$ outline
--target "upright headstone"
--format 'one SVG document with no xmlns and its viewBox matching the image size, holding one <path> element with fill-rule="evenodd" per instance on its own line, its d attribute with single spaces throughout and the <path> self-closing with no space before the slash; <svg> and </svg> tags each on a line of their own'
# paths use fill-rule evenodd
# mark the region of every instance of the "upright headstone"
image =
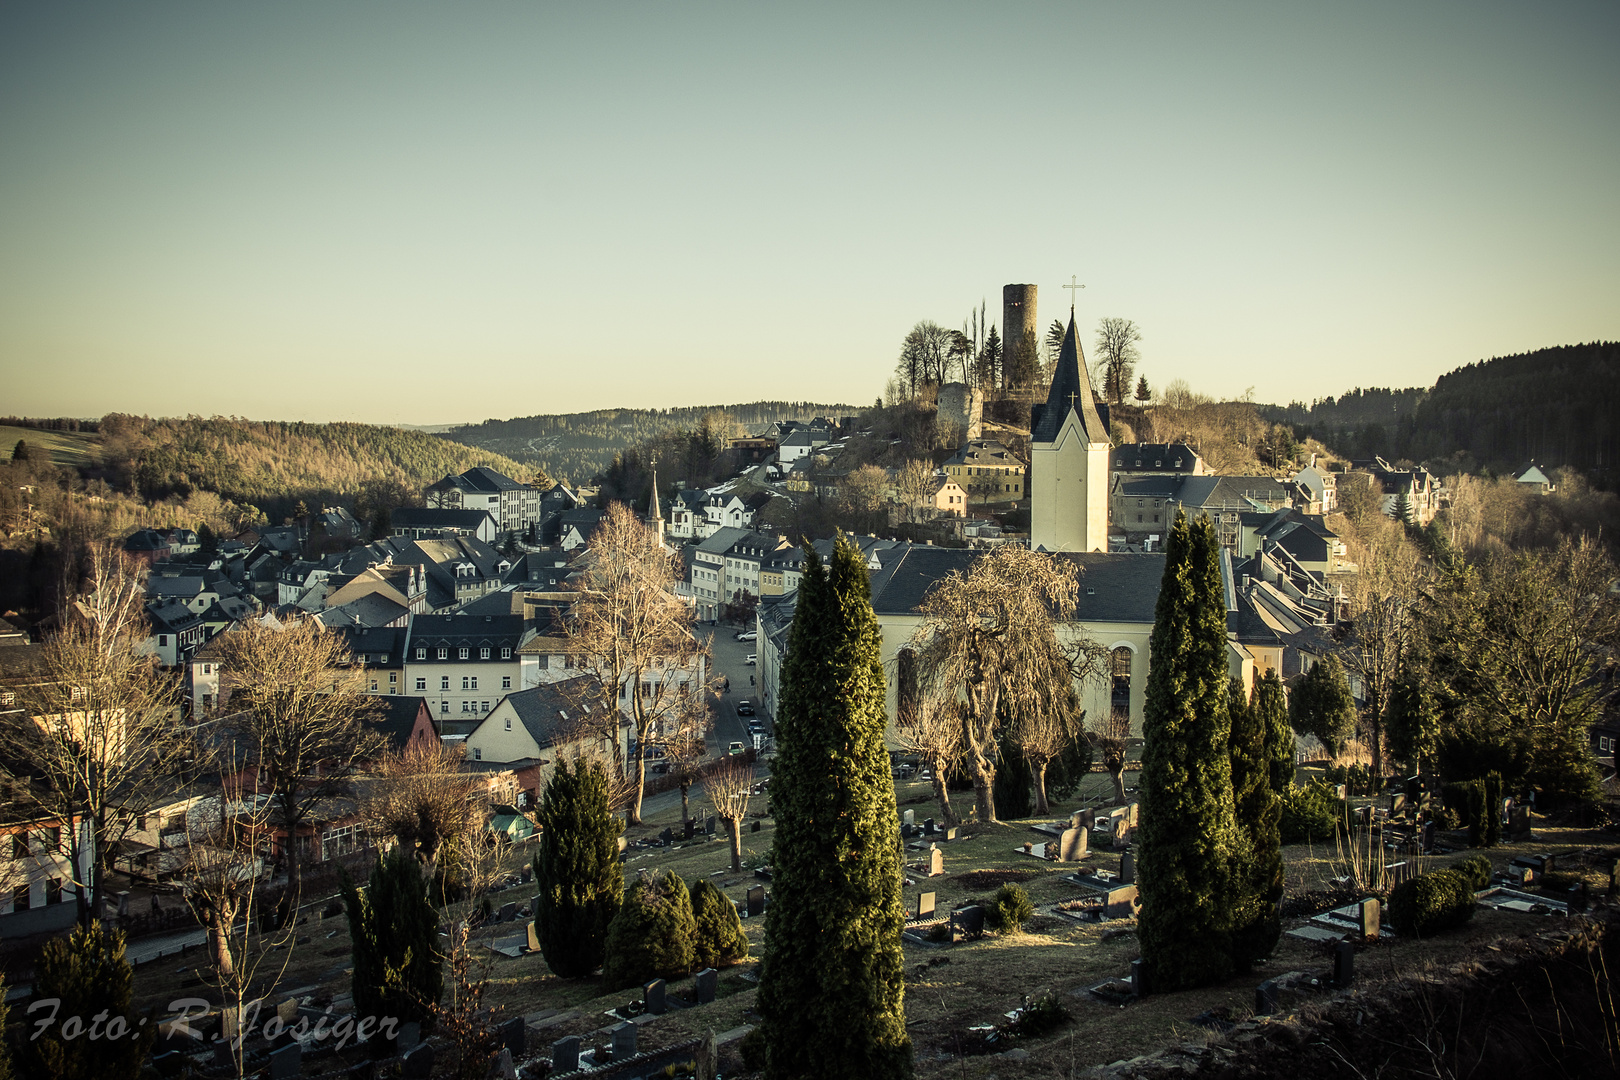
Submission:
<svg viewBox="0 0 1620 1080">
<path fill-rule="evenodd" d="M 1121 884 L 1129 884 L 1134 883 L 1134 855 L 1130 852 L 1126 852 L 1121 856 L 1119 880 Z"/>
<path fill-rule="evenodd" d="M 673 844 L 675 837 L 672 827 L 666 827 L 660 834 L 659 839 L 666 845 Z"/>
<path fill-rule="evenodd" d="M 1516 841 L 1533 839 L 1529 808 L 1525 806 L 1515 806 L 1511 812 L 1509 824 L 1509 838 Z"/>
<path fill-rule="evenodd" d="M 943 852 L 934 844 L 930 849 L 930 876 L 941 876 L 944 872 Z"/>
<path fill-rule="evenodd" d="M 1364 940 L 1375 940 L 1379 938 L 1381 927 L 1381 901 L 1373 896 L 1362 900 L 1359 906 L 1359 919 L 1361 935 Z"/>
<path fill-rule="evenodd" d="M 1142 960 L 1138 958 L 1131 961 L 1130 972 L 1130 981 L 1132 992 L 1137 997 L 1145 996 L 1146 991 L 1145 982 L 1145 968 Z"/>
<path fill-rule="evenodd" d="M 717 826 L 717 818 L 711 815 L 706 818 L 703 831 L 707 834 L 711 836 L 715 834 Z"/>
<path fill-rule="evenodd" d="M 617 1025 L 611 1029 L 613 1062 L 621 1062 L 635 1056 L 637 1052 L 637 1025 L 626 1022 Z"/>
<path fill-rule="evenodd" d="M 1127 819 L 1121 815 L 1113 818 L 1112 823 L 1113 830 L 1112 837 L 1113 846 L 1117 849 L 1123 849 L 1129 841 L 1130 828 Z"/>
<path fill-rule="evenodd" d="M 696 976 L 695 987 L 695 996 L 697 1004 L 706 1004 L 714 1001 L 716 996 L 718 971 L 711 967 L 699 971 Z"/>
<path fill-rule="evenodd" d="M 1128 805 L 1128 812 L 1127 816 L 1129 827 L 1135 830 L 1139 825 L 1139 803 L 1133 802 Z"/>
<path fill-rule="evenodd" d="M 750 832 L 757 833 L 761 831 L 762 827 L 762 822 L 756 818 L 750 825 Z"/>
<path fill-rule="evenodd" d="M 516 902 L 508 902 L 503 904 L 499 912 L 498 921 L 502 923 L 510 922 L 515 918 L 517 910 L 517 906 Z"/>
<path fill-rule="evenodd" d="M 1059 860 L 1063 862 L 1079 862 L 1087 855 L 1088 838 L 1086 830 L 1076 827 L 1070 827 L 1061 833 L 1059 847 Z"/>
<path fill-rule="evenodd" d="M 951 842 L 957 840 L 958 835 L 958 831 L 957 827 L 953 826 L 944 830 L 944 841 Z"/>
<path fill-rule="evenodd" d="M 1259 984 L 1256 990 L 1255 1013 L 1259 1015 L 1270 1015 L 1277 1011 L 1280 996 L 1278 987 L 1275 981 L 1269 979 Z"/>
<path fill-rule="evenodd" d="M 541 946 L 537 932 L 537 923 L 531 920 L 527 925 L 527 943 L 529 951 L 536 953 L 541 952 Z"/>
<path fill-rule="evenodd" d="M 1110 919 L 1135 917 L 1139 903 L 1139 891 L 1135 884 L 1122 884 L 1107 890 L 1104 899 L 1104 915 Z"/>
<path fill-rule="evenodd" d="M 579 1054 L 581 1042 L 579 1036 L 567 1036 L 552 1043 L 552 1060 L 553 1072 L 564 1073 L 577 1071 L 579 1064 Z"/>
<path fill-rule="evenodd" d="M 302 1047 L 294 1041 L 270 1053 L 270 1080 L 291 1080 L 301 1075 L 302 1069 L 301 1061 Z"/>
<path fill-rule="evenodd" d="M 666 984 L 664 979 L 654 979 L 644 985 L 644 1007 L 647 1014 L 654 1015 L 661 1015 L 667 1011 L 666 994 Z"/>
<path fill-rule="evenodd" d="M 402 1067 L 402 1074 L 405 1080 L 430 1080 L 433 1074 L 435 1059 L 435 1051 L 432 1043 L 422 1043 L 405 1055 Z"/>
<path fill-rule="evenodd" d="M 902 820 L 903 825 L 910 827 L 915 824 L 915 811 L 912 809 L 907 809 L 903 811 Z"/>
<path fill-rule="evenodd" d="M 1406 796 L 1402 793 L 1397 792 L 1390 795 L 1390 804 L 1389 811 L 1391 816 L 1396 816 L 1400 814 L 1404 811 L 1406 803 Z"/>
<path fill-rule="evenodd" d="M 515 1017 L 500 1026 L 499 1031 L 499 1037 L 504 1048 L 510 1051 L 515 1060 L 522 1060 L 527 1054 L 527 1031 L 525 1023 L 522 1017 Z"/>
<path fill-rule="evenodd" d="M 503 1047 L 498 1054 L 491 1071 L 491 1080 L 518 1080 L 518 1075 L 514 1063 L 512 1051 L 508 1048 Z"/>
<path fill-rule="evenodd" d="M 1349 941 L 1340 941 L 1335 948 L 1334 977 L 1334 985 L 1339 988 L 1347 988 L 1352 985 L 1354 978 L 1354 964 L 1355 948 L 1353 943 Z"/>
<path fill-rule="evenodd" d="M 985 919 L 984 909 L 978 905 L 969 905 L 953 912 L 951 918 L 952 922 L 965 937 L 978 937 L 983 934 Z"/>
<path fill-rule="evenodd" d="M 1432 852 L 1434 848 L 1436 829 L 1436 823 L 1430 820 L 1423 825 L 1421 833 L 1421 850 L 1425 853 Z"/>
<path fill-rule="evenodd" d="M 917 919 L 920 920 L 933 918 L 936 910 L 936 892 L 923 892 L 919 894 L 917 914 Z"/>
<path fill-rule="evenodd" d="M 765 891 L 763 886 L 754 886 L 749 888 L 746 895 L 747 913 L 749 917 L 757 917 L 763 914 L 764 908 L 764 899 Z"/>
<path fill-rule="evenodd" d="M 533 867 L 527 864 L 521 871 L 520 876 L 520 883 L 527 884 L 533 880 Z"/>
<path fill-rule="evenodd" d="M 936 823 L 934 818 L 930 817 L 924 820 L 923 827 L 924 835 L 932 836 L 937 832 Z"/>
</svg>

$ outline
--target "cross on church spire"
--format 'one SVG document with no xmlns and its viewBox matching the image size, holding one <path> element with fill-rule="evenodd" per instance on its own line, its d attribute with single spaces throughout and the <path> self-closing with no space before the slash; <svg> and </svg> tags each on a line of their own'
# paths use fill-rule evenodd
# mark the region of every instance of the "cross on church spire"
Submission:
<svg viewBox="0 0 1620 1080">
<path fill-rule="evenodd" d="M 1077 284 L 1077 275 L 1071 275 L 1071 283 L 1061 287 L 1071 290 L 1071 316 L 1075 308 L 1075 301 L 1077 297 L 1077 290 L 1086 288 L 1085 284 Z"/>
</svg>

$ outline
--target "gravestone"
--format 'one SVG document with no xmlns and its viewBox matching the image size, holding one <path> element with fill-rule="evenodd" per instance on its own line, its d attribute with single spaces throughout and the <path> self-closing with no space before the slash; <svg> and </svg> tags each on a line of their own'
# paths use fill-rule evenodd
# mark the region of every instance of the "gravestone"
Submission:
<svg viewBox="0 0 1620 1080">
<path fill-rule="evenodd" d="M 1381 904 L 1379 899 L 1372 897 L 1361 900 L 1359 907 L 1359 920 L 1361 937 L 1365 940 L 1376 940 L 1380 937 L 1381 923 Z"/>
<path fill-rule="evenodd" d="M 984 930 L 985 916 L 984 909 L 978 905 L 971 905 L 953 911 L 951 918 L 951 922 L 964 937 L 976 938 L 983 935 Z"/>
<path fill-rule="evenodd" d="M 276 1008 L 276 1015 L 283 1027 L 293 1024 L 297 1020 L 299 1005 L 298 1000 L 294 997 L 289 997 L 278 1004 Z"/>
<path fill-rule="evenodd" d="M 1104 913 L 1107 918 L 1131 918 L 1135 916 L 1139 901 L 1138 887 L 1134 884 L 1122 884 L 1107 890 L 1104 899 Z"/>
<path fill-rule="evenodd" d="M 407 1080 L 429 1080 L 433 1074 L 435 1059 L 435 1051 L 432 1043 L 422 1043 L 403 1057 L 402 1075 Z"/>
<path fill-rule="evenodd" d="M 750 831 L 753 833 L 757 833 L 761 831 L 762 827 L 762 822 L 756 818 L 750 825 Z"/>
<path fill-rule="evenodd" d="M 302 1070 L 301 1060 L 302 1052 L 301 1046 L 295 1041 L 270 1054 L 270 1080 L 292 1080 L 300 1075 Z"/>
<path fill-rule="evenodd" d="M 944 837 L 945 841 L 950 842 L 955 841 L 958 835 L 958 831 L 957 827 L 953 826 L 944 830 Z"/>
<path fill-rule="evenodd" d="M 910 827 L 915 824 L 915 811 L 912 809 L 907 809 L 903 812 L 902 821 L 903 825 Z"/>
<path fill-rule="evenodd" d="M 613 1062 L 622 1062 L 637 1055 L 637 1040 L 638 1030 L 636 1024 L 625 1022 L 617 1025 L 611 1029 Z"/>
<path fill-rule="evenodd" d="M 1085 809 L 1071 816 L 1071 826 L 1089 830 L 1095 826 L 1096 813 L 1094 809 Z"/>
<path fill-rule="evenodd" d="M 1333 978 L 1335 986 L 1341 989 L 1351 986 L 1354 979 L 1354 961 L 1355 951 L 1353 943 L 1349 941 L 1340 941 L 1335 948 L 1334 974 Z"/>
<path fill-rule="evenodd" d="M 1112 840 L 1113 846 L 1116 850 L 1125 847 L 1129 840 L 1130 829 L 1127 819 L 1122 815 L 1112 818 Z"/>
<path fill-rule="evenodd" d="M 1121 856 L 1119 880 L 1121 884 L 1134 884 L 1134 855 L 1130 852 L 1126 852 Z"/>
<path fill-rule="evenodd" d="M 688 820 L 684 822 L 684 839 L 688 841 L 692 840 L 696 833 L 697 829 L 697 822 L 694 820 Z"/>
<path fill-rule="evenodd" d="M 1334 791 L 1336 799 L 1342 802 L 1348 798 L 1347 785 L 1342 783 L 1335 785 Z"/>
<path fill-rule="evenodd" d="M 921 892 L 918 899 L 917 920 L 933 918 L 936 908 L 936 892 Z"/>
<path fill-rule="evenodd" d="M 930 852 L 930 867 L 929 872 L 930 876 L 941 876 L 944 872 L 943 852 L 936 845 L 931 845 Z"/>
<path fill-rule="evenodd" d="M 506 902 L 501 908 L 499 912 L 498 921 L 502 923 L 510 922 L 515 918 L 517 910 L 517 906 L 516 902 Z"/>
<path fill-rule="evenodd" d="M 541 945 L 538 938 L 536 922 L 531 921 L 527 925 L 527 942 L 529 950 L 536 953 L 541 952 Z"/>
<path fill-rule="evenodd" d="M 502 1046 L 509 1051 L 515 1060 L 520 1060 L 526 1055 L 527 1047 L 527 1031 L 525 1023 L 522 1017 L 515 1017 L 500 1026 L 498 1030 Z"/>
<path fill-rule="evenodd" d="M 1256 990 L 1255 1013 L 1261 1015 L 1269 1015 L 1276 1012 L 1279 1004 L 1280 992 L 1276 982 L 1268 979 L 1260 984 Z"/>
<path fill-rule="evenodd" d="M 533 870 L 532 866 L 526 866 L 521 870 L 520 877 L 520 883 L 527 884 L 531 882 L 533 878 Z"/>
<path fill-rule="evenodd" d="M 1059 848 L 1059 862 L 1077 862 L 1082 860 L 1087 853 L 1088 840 L 1086 830 L 1076 827 L 1072 827 L 1063 831 L 1060 837 Z"/>
<path fill-rule="evenodd" d="M 491 1080 L 519 1080 L 514 1063 L 512 1051 L 503 1047 L 497 1056 L 491 1071 Z"/>
<path fill-rule="evenodd" d="M 581 1039 L 577 1036 L 567 1036 L 552 1043 L 552 1060 L 553 1072 L 564 1073 L 577 1071 L 578 1067 Z"/>
<path fill-rule="evenodd" d="M 715 816 L 711 815 L 705 821 L 704 832 L 711 836 L 716 832 L 717 820 Z"/>
<path fill-rule="evenodd" d="M 695 999 L 698 1004 L 705 1004 L 715 1001 L 718 973 L 716 969 L 710 967 L 699 971 L 696 976 L 695 987 Z"/>
<path fill-rule="evenodd" d="M 531 914 L 538 918 L 541 909 L 540 905 L 541 901 L 541 895 L 535 894 L 531 902 L 530 909 Z"/>
<path fill-rule="evenodd" d="M 1424 824 L 1421 835 L 1421 848 L 1424 853 L 1432 852 L 1434 848 L 1436 829 L 1436 825 L 1432 820 Z"/>
<path fill-rule="evenodd" d="M 644 985 L 644 1004 L 645 1012 L 651 1015 L 661 1015 L 667 1011 L 666 994 L 666 984 L 664 979 L 654 979 Z"/>
<path fill-rule="evenodd" d="M 1127 812 L 1127 818 L 1130 828 L 1135 829 L 1139 824 L 1139 803 L 1133 802 L 1128 805 Z"/>
<path fill-rule="evenodd" d="M 1145 968 L 1142 960 L 1138 958 L 1131 961 L 1130 972 L 1130 981 L 1132 992 L 1137 997 L 1145 996 Z"/>
<path fill-rule="evenodd" d="M 667 826 L 660 834 L 659 839 L 666 845 L 672 844 L 675 838 L 673 829 Z"/>
<path fill-rule="evenodd" d="M 923 825 L 924 835 L 934 835 L 937 831 L 935 819 L 931 817 L 925 819 Z"/>
<path fill-rule="evenodd" d="M 1517 806 L 1512 809 L 1509 821 L 1509 839 L 1516 841 L 1532 840 L 1533 836 L 1530 820 L 1530 812 L 1528 807 Z"/>
<path fill-rule="evenodd" d="M 757 917 L 763 914 L 765 889 L 761 886 L 753 886 L 748 889 L 746 896 L 747 913 L 749 917 Z"/>
</svg>

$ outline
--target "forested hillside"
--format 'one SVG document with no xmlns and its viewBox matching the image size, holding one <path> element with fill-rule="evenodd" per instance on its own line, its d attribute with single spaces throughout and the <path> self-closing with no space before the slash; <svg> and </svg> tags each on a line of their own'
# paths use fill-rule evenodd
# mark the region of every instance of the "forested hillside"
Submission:
<svg viewBox="0 0 1620 1080">
<path fill-rule="evenodd" d="M 539 415 L 456 427 L 444 432 L 441 437 L 536 464 L 553 477 L 581 484 L 606 471 L 612 464 L 616 454 L 674 431 L 691 431 L 706 428 L 720 438 L 758 431 L 778 420 L 847 415 L 857 411 L 853 406 L 807 402 L 766 401 L 735 405 L 700 406 L 664 409 L 607 409 L 568 414 Z"/>
<path fill-rule="evenodd" d="M 370 500 L 398 505 L 431 481 L 475 465 L 486 465 L 523 480 L 533 471 L 502 455 L 417 432 L 355 423 L 311 424 L 196 417 L 159 419 L 113 414 L 101 420 L 101 466 L 110 485 L 153 501 L 207 490 L 233 503 L 258 507 L 276 519 L 301 500 L 313 508 L 321 502 Z"/>
</svg>

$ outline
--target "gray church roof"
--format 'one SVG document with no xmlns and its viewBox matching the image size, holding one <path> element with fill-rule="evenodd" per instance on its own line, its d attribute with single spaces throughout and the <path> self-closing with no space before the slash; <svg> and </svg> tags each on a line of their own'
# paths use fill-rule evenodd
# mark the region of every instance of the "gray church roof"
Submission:
<svg viewBox="0 0 1620 1080">
<path fill-rule="evenodd" d="M 1075 622 L 1152 622 L 1165 562 L 1163 553 L 1127 553 L 1077 552 L 1058 555 L 1076 565 L 1080 572 Z M 908 544 L 894 550 L 895 557 L 871 575 L 873 609 L 880 614 L 907 614 L 915 612 L 932 586 L 955 569 L 966 573 L 983 551 Z"/>
<path fill-rule="evenodd" d="M 1079 343 L 1072 311 L 1046 404 L 1032 407 L 1031 443 L 1054 443 L 1072 405 L 1079 414 L 1080 422 L 1090 442 L 1108 442 L 1108 435 L 1097 410 L 1091 385 L 1085 371 L 1083 350 Z"/>
</svg>

